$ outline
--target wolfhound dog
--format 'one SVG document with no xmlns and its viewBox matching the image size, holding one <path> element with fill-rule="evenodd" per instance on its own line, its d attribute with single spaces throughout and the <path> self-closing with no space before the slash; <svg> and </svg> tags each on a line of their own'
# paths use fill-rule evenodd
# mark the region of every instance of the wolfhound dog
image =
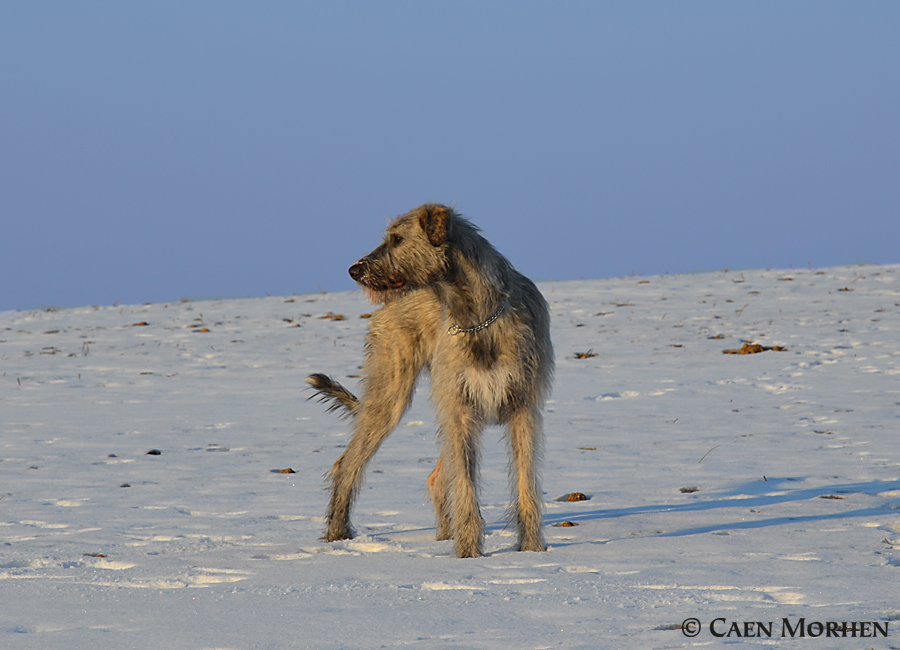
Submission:
<svg viewBox="0 0 900 650">
<path fill-rule="evenodd" d="M 360 399 L 325 375 L 315 374 L 307 378 L 323 401 L 330 402 L 330 410 L 343 409 L 352 419 L 352 436 L 346 449 L 329 472 L 331 492 L 324 540 L 328 542 L 354 537 L 349 511 L 360 489 L 367 464 L 410 406 L 418 376 L 424 369 L 431 373 L 431 399 L 436 412 L 442 447 L 438 462 L 428 481 L 434 501 L 438 539 L 454 539 L 457 557 L 483 556 L 484 526 L 477 499 L 477 466 L 481 434 L 486 424 L 504 424 L 511 455 L 509 475 L 513 495 L 512 518 L 517 530 L 519 550 L 545 551 L 541 527 L 541 496 L 537 464 L 543 441 L 542 407 L 550 389 L 554 362 L 549 330 L 549 309 L 540 291 L 481 235 L 478 228 L 447 206 L 429 203 L 393 220 L 381 245 L 350 267 L 349 272 L 373 303 L 384 303 L 371 318 L 366 340 Z"/>
</svg>

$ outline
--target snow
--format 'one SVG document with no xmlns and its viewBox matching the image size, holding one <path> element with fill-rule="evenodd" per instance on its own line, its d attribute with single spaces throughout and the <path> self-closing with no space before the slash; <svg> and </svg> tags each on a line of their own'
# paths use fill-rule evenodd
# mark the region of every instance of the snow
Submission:
<svg viewBox="0 0 900 650">
<path fill-rule="evenodd" d="M 355 389 L 369 305 L 360 292 L 0 313 L 0 645 L 15 648 L 392 648 L 668 648 L 736 642 L 710 634 L 709 621 L 774 621 L 777 637 L 783 621 L 877 621 L 900 630 L 900 439 L 900 268 L 853 266 L 817 271 L 726 271 L 693 275 L 540 283 L 551 306 L 557 372 L 552 401 L 547 405 L 544 470 L 548 553 L 517 553 L 503 519 L 507 503 L 506 454 L 499 428 L 485 431 L 481 494 L 489 555 L 472 561 L 454 558 L 450 542 L 436 542 L 424 482 L 438 455 L 426 384 L 404 420 L 373 461 L 353 518 L 360 537 L 343 543 L 323 544 L 324 475 L 347 442 L 347 425 L 308 397 L 305 375 L 325 371 Z M 788 349 L 749 355 L 722 355 L 747 340 Z M 688 639 L 677 627 L 690 616 L 704 624 L 699 636 Z M 853 647 L 900 645 L 890 638 L 852 641 Z M 821 637 L 815 648 L 848 648 L 848 640 Z M 757 645 L 800 643 L 780 638 L 742 640 Z M 559 500 L 570 492 L 584 492 L 587 501 Z"/>
</svg>

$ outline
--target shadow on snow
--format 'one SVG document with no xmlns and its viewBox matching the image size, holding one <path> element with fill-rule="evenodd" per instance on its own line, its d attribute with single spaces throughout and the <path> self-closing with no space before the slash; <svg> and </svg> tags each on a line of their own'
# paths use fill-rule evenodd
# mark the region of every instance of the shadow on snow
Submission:
<svg viewBox="0 0 900 650">
<path fill-rule="evenodd" d="M 760 508 L 790 502 L 803 501 L 831 495 L 844 495 L 856 493 L 874 494 L 900 489 L 900 480 L 860 482 L 790 490 L 790 484 L 803 479 L 768 477 L 766 481 L 755 481 L 733 490 L 675 505 L 668 504 L 652 505 L 553 514 L 544 517 L 546 525 L 566 521 L 583 522 L 657 513 L 690 513 L 725 508 Z M 884 505 L 833 513 L 799 516 L 774 517 L 752 521 L 725 522 L 661 533 L 646 536 L 674 537 L 700 534 L 719 531 L 762 528 L 792 523 L 836 520 L 855 517 L 869 517 L 887 513 Z"/>
</svg>

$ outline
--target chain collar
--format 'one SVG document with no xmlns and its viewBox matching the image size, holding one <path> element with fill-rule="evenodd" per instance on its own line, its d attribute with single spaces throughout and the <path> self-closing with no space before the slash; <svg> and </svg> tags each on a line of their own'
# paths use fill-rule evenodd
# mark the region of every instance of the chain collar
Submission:
<svg viewBox="0 0 900 650">
<path fill-rule="evenodd" d="M 448 334 L 452 336 L 456 336 L 460 334 L 471 334 L 482 330 L 486 328 L 499 318 L 507 306 L 508 302 L 507 298 L 504 299 L 494 314 L 484 322 L 474 327 L 465 329 L 453 324 L 448 330 Z"/>
</svg>

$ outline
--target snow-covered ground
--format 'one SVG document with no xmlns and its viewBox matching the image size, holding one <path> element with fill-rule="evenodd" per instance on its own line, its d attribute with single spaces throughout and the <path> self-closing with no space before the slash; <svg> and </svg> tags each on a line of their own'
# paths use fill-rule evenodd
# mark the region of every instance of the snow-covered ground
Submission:
<svg viewBox="0 0 900 650">
<path fill-rule="evenodd" d="M 469 561 L 453 558 L 451 542 L 436 542 L 424 482 L 437 456 L 427 386 L 374 460 L 353 518 L 361 537 L 327 546 L 320 541 L 326 497 L 322 478 L 347 441 L 347 425 L 308 397 L 305 375 L 324 371 L 355 388 L 369 306 L 360 292 L 4 313 L 0 323 L 0 645 L 12 648 L 120 649 L 125 648 L 662 648 L 735 642 L 822 648 L 900 647 L 900 268 L 855 266 L 817 271 L 730 271 L 680 276 L 541 283 L 552 310 L 558 375 L 547 411 L 544 472 L 548 553 L 516 553 L 502 519 L 507 502 L 506 455 L 499 429 L 486 430 L 482 497 L 490 556 Z M 785 617 L 789 622 L 872 621 L 891 626 L 887 639 L 780 638 Z M 773 638 L 714 637 L 708 625 L 720 634 L 749 621 L 774 622 Z M 747 340 L 788 349 L 741 356 L 722 354 Z M 688 639 L 678 627 L 691 616 L 703 623 L 699 635 Z M 591 498 L 578 503 L 557 500 L 576 490 Z"/>
</svg>

